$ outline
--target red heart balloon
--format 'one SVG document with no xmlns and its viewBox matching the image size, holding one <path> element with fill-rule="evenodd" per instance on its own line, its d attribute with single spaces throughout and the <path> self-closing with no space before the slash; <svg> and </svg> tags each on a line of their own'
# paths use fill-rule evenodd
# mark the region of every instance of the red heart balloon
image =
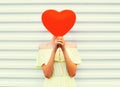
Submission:
<svg viewBox="0 0 120 87">
<path fill-rule="evenodd" d="M 76 18 L 76 16 L 74 12 L 70 10 L 64 10 L 60 12 L 59 12 L 55 10 L 45 10 L 47 11 L 43 12 L 42 17 L 42 21 L 47 30 L 53 34 L 55 36 L 62 36 L 66 34 L 73 26 L 75 22 Z"/>
</svg>

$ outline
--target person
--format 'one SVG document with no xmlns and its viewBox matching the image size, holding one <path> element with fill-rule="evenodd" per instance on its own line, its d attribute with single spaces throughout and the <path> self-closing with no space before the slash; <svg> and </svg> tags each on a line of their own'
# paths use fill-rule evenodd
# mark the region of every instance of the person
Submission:
<svg viewBox="0 0 120 87">
<path fill-rule="evenodd" d="M 49 43 L 43 44 L 39 47 L 38 55 L 37 60 L 37 68 L 40 68 L 41 67 L 43 71 L 45 78 L 44 83 L 44 87 L 76 87 L 76 83 L 74 77 L 76 74 L 77 64 L 78 66 L 81 62 L 81 60 L 77 49 L 77 45 L 74 43 L 65 41 L 63 37 L 61 36 L 53 36 L 52 40 Z"/>
</svg>

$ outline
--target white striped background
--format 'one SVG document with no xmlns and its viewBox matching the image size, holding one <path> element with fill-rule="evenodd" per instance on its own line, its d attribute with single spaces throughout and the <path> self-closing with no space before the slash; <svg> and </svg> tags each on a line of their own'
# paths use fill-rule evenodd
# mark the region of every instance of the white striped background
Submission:
<svg viewBox="0 0 120 87">
<path fill-rule="evenodd" d="M 59 0 L 61 1 L 53 0 L 1 0 L 0 3 L 0 87 L 42 87 L 42 83 L 44 79 L 43 75 L 42 70 L 36 68 L 35 66 L 38 49 L 39 44 L 49 41 L 51 36 L 46 30 L 44 26 L 42 25 L 41 20 L 41 13 L 48 9 L 54 9 L 58 10 L 70 9 L 76 12 L 77 19 L 76 23 L 73 28 L 65 37 L 66 40 L 71 41 L 78 43 L 78 48 L 83 62 L 79 68 L 78 66 L 77 74 L 75 78 L 77 82 L 78 87 L 120 87 L 120 0 Z"/>
</svg>

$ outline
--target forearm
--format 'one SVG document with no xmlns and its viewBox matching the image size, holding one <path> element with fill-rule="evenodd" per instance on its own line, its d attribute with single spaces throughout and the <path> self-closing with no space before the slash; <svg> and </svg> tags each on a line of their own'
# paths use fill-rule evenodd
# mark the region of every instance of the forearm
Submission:
<svg viewBox="0 0 120 87">
<path fill-rule="evenodd" d="M 67 69 L 69 74 L 71 77 L 75 76 L 76 72 L 76 69 L 77 65 L 72 62 L 68 54 L 66 49 L 64 49 L 63 52 L 66 64 Z"/>
<path fill-rule="evenodd" d="M 42 66 L 44 73 L 45 77 L 50 78 L 52 75 L 54 68 L 54 59 L 56 51 L 56 50 L 53 49 L 52 53 L 51 54 L 50 58 L 47 64 L 48 65 L 44 65 Z"/>
</svg>

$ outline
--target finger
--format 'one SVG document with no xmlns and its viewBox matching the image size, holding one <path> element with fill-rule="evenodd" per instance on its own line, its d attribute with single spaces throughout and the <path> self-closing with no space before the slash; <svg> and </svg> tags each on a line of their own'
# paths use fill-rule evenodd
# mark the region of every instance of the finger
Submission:
<svg viewBox="0 0 120 87">
<path fill-rule="evenodd" d="M 62 45 L 62 43 L 57 43 L 57 45 Z"/>
<path fill-rule="evenodd" d="M 57 40 L 57 42 L 65 42 L 62 40 Z"/>
<path fill-rule="evenodd" d="M 63 40 L 56 40 L 59 42 L 63 42 Z"/>
<path fill-rule="evenodd" d="M 60 47 L 63 46 L 63 43 L 58 43 L 58 47 L 59 45 Z"/>
<path fill-rule="evenodd" d="M 64 42 L 57 41 L 57 44 L 60 44 Z"/>
<path fill-rule="evenodd" d="M 57 47 L 61 47 L 61 44 L 57 44 Z"/>
</svg>

